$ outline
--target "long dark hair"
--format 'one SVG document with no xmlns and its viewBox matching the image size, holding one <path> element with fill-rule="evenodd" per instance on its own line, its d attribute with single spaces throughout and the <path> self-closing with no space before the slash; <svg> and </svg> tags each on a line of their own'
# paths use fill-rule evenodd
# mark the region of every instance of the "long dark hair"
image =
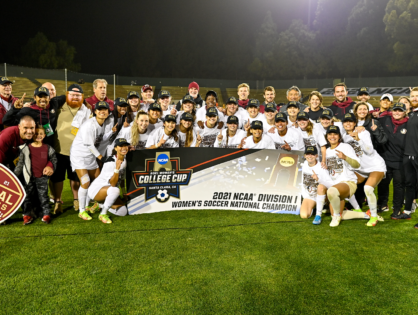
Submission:
<svg viewBox="0 0 418 315">
<path fill-rule="evenodd" d="M 326 146 L 326 148 L 330 148 L 331 146 L 330 142 L 329 142 L 327 137 L 328 135 L 327 133 L 325 137 L 327 143 Z M 342 137 L 341 133 L 337 133 L 339 134 L 339 141 L 337 142 L 342 143 L 344 142 Z"/>
<path fill-rule="evenodd" d="M 358 123 L 359 118 L 357 113 L 358 107 L 362 105 L 366 106 L 367 110 L 368 108 L 368 113 L 366 117 L 365 116 L 365 121 L 371 120 L 372 119 L 368 105 L 366 102 L 358 102 L 360 103 L 356 103 L 354 107 L 353 112 L 357 120 Z"/>
<path fill-rule="evenodd" d="M 176 128 L 174 128 L 170 135 L 170 137 L 173 137 L 176 142 L 179 142 L 178 132 Z M 165 129 L 165 121 L 163 124 L 163 128 Z"/>
<path fill-rule="evenodd" d="M 122 123 L 118 123 L 117 127 L 117 131 L 114 133 L 112 135 L 109 139 L 111 143 L 114 141 L 122 128 L 126 118 L 129 125 L 132 121 L 132 117 L 131 113 L 132 111 L 130 107 L 131 106 L 127 106 L 127 112 L 123 115 L 122 115 L 120 119 L 121 119 Z M 109 117 L 112 116 L 114 117 L 114 124 L 116 124 L 119 120 L 119 116 L 118 118 L 119 113 L 117 109 L 118 105 L 117 107 L 115 104 L 114 109 L 110 114 Z"/>
</svg>

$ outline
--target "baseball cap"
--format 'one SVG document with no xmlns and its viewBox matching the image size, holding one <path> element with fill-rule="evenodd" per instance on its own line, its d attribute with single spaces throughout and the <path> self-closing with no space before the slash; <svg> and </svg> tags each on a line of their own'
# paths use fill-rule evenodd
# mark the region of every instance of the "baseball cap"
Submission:
<svg viewBox="0 0 418 315">
<path fill-rule="evenodd" d="M 357 95 L 358 96 L 362 95 L 364 94 L 369 95 L 369 89 L 366 87 L 362 87 L 358 90 Z"/>
<path fill-rule="evenodd" d="M 397 102 L 399 103 L 395 103 L 392 109 L 393 112 L 396 109 L 403 110 L 401 111 L 406 111 L 406 105 L 403 103 Z"/>
<path fill-rule="evenodd" d="M 265 106 L 265 112 L 269 111 L 270 112 L 275 112 L 277 109 L 277 105 L 273 102 L 269 102 L 271 103 L 267 103 Z"/>
<path fill-rule="evenodd" d="M 110 108 L 108 103 L 104 101 L 99 101 L 101 102 L 97 102 L 95 105 L 95 110 L 100 110 L 105 109 L 109 110 Z"/>
<path fill-rule="evenodd" d="M 279 114 L 278 112 L 275 116 L 275 122 L 281 121 L 286 122 L 287 122 L 287 115 L 284 113 L 279 112 Z"/>
<path fill-rule="evenodd" d="M 36 96 L 45 95 L 50 96 L 49 91 L 47 88 L 40 86 L 42 87 L 37 87 L 34 92 L 35 97 Z"/>
<path fill-rule="evenodd" d="M 263 129 L 263 125 L 262 121 L 256 120 L 252 121 L 251 124 L 250 129 Z"/>
<path fill-rule="evenodd" d="M 309 115 L 305 112 L 299 112 L 297 116 L 297 120 L 302 119 L 309 120 Z"/>
<path fill-rule="evenodd" d="M 6 77 L 1 77 L 0 81 L 0 85 L 3 85 L 9 83 L 13 84 L 13 82 Z"/>
<path fill-rule="evenodd" d="M 356 122 L 357 120 L 354 114 L 352 113 L 349 113 L 345 114 L 343 119 L 342 120 L 343 122 L 348 121 Z"/>
<path fill-rule="evenodd" d="M 206 116 L 218 116 L 218 112 L 216 108 L 214 107 L 209 107 L 211 108 L 207 109 L 206 114 Z"/>
<path fill-rule="evenodd" d="M 115 140 L 115 144 L 114 147 L 119 146 L 128 146 L 131 144 L 124 138 L 119 138 Z"/>
<path fill-rule="evenodd" d="M 331 120 L 332 119 L 334 115 L 332 110 L 330 109 L 324 109 L 320 117 L 320 118 L 324 117 Z"/>
<path fill-rule="evenodd" d="M 205 100 L 206 102 L 207 97 L 211 95 L 215 97 L 216 100 L 218 100 L 218 97 L 216 92 L 212 90 L 210 90 L 206 93 Z"/>
<path fill-rule="evenodd" d="M 186 112 L 184 112 L 181 116 L 180 120 L 191 121 L 193 121 L 193 117 L 190 113 Z"/>
<path fill-rule="evenodd" d="M 227 104 L 231 104 L 232 103 L 236 105 L 238 104 L 238 102 L 236 98 L 234 97 L 230 97 L 227 102 Z"/>
<path fill-rule="evenodd" d="M 116 98 L 114 103 L 116 106 L 127 107 L 128 105 L 128 104 L 125 98 L 119 97 L 117 98 Z"/>
<path fill-rule="evenodd" d="M 330 126 L 329 127 L 326 132 L 326 134 L 334 133 L 341 134 L 340 132 L 340 128 L 338 126 L 332 125 Z"/>
<path fill-rule="evenodd" d="M 144 91 L 149 90 L 153 91 L 152 87 L 148 84 L 145 84 L 143 87 L 142 85 L 141 92 L 146 92 Z"/>
<path fill-rule="evenodd" d="M 237 117 L 233 115 L 232 115 L 230 116 L 229 116 L 227 120 L 227 124 L 237 124 L 238 126 L 239 122 L 239 121 L 238 117 Z"/>
<path fill-rule="evenodd" d="M 74 84 L 70 85 L 67 89 L 67 91 L 71 92 L 82 93 L 83 93 L 83 91 L 82 87 L 78 84 Z"/>
<path fill-rule="evenodd" d="M 305 154 L 310 154 L 317 155 L 318 153 L 317 147 L 315 146 L 307 146 L 305 149 Z"/>
<path fill-rule="evenodd" d="M 164 118 L 164 122 L 173 121 L 171 122 L 176 122 L 176 116 L 169 114 L 170 115 L 166 115 Z"/>
<path fill-rule="evenodd" d="M 382 95 L 380 99 L 381 100 L 385 99 L 383 98 L 388 98 L 390 102 L 393 102 L 393 96 L 391 94 L 387 93 L 386 93 Z"/>
<path fill-rule="evenodd" d="M 250 99 L 246 107 L 246 108 L 251 107 L 257 107 L 257 109 L 260 105 L 259 100 L 257 99 Z"/>
<path fill-rule="evenodd" d="M 293 101 L 292 101 L 287 104 L 287 108 L 290 107 L 295 107 L 299 108 L 299 106 L 297 102 Z"/>
<path fill-rule="evenodd" d="M 191 88 L 197 88 L 195 89 L 199 90 L 199 86 L 197 82 L 191 82 L 188 87 L 189 91 Z"/>
<path fill-rule="evenodd" d="M 140 96 L 138 92 L 136 91 L 130 91 L 127 96 L 127 99 L 131 99 L 129 98 L 134 97 L 140 98 Z"/>
<path fill-rule="evenodd" d="M 169 91 L 165 90 L 161 90 L 158 95 L 158 98 L 167 97 L 171 97 L 171 95 Z"/>
<path fill-rule="evenodd" d="M 191 102 L 195 104 L 196 104 L 196 102 L 192 96 L 190 95 L 185 95 L 182 100 L 183 103 L 187 102 Z"/>
<path fill-rule="evenodd" d="M 150 103 L 148 110 L 157 110 L 162 111 L 160 104 L 156 103 L 152 103 L 151 105 Z"/>
</svg>

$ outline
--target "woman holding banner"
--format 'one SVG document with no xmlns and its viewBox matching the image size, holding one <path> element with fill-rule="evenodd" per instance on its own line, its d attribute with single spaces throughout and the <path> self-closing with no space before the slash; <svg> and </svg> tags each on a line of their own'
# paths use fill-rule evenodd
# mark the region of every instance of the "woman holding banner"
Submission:
<svg viewBox="0 0 418 315">
<path fill-rule="evenodd" d="M 238 129 L 239 123 L 239 117 L 232 115 L 228 117 L 227 122 L 226 120 L 227 128 L 223 130 L 218 136 L 214 144 L 214 147 L 229 148 L 238 148 L 242 140 L 242 139 L 246 137 L 246 133 L 243 129 Z"/>
<path fill-rule="evenodd" d="M 146 144 L 146 148 L 149 149 L 168 148 L 172 148 L 179 147 L 179 139 L 178 132 L 176 129 L 176 117 L 170 114 L 165 116 L 163 126 L 156 129 L 152 131 L 147 140 Z"/>
<path fill-rule="evenodd" d="M 119 138 L 115 141 L 115 145 L 111 156 L 107 158 L 103 165 L 100 175 L 93 181 L 88 190 L 88 196 L 97 202 L 104 203 L 99 218 L 100 221 L 106 224 L 110 224 L 112 222 L 107 213 L 108 211 L 118 216 L 125 216 L 128 212 L 124 202 L 120 197 L 120 193 L 119 186 L 121 186 L 123 192 L 125 195 L 126 191 L 124 182 L 126 175 L 125 171 L 126 167 L 126 154 L 128 153 L 130 144 L 123 138 Z"/>
</svg>

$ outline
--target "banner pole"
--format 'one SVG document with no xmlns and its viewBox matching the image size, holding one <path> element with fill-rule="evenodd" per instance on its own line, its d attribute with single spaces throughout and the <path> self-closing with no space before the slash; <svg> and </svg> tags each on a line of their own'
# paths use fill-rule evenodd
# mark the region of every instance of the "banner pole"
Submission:
<svg viewBox="0 0 418 315">
<path fill-rule="evenodd" d="M 67 91 L 67 70 L 65 67 L 65 91 Z"/>
<path fill-rule="evenodd" d="M 8 64 L 4 63 L 4 67 L 5 75 L 3 76 L 7 77 L 7 65 Z"/>
</svg>

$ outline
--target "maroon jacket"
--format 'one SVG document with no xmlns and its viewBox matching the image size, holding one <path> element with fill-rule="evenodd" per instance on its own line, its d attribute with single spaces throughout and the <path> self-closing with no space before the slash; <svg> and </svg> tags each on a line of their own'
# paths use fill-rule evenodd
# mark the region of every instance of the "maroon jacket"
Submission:
<svg viewBox="0 0 418 315">
<path fill-rule="evenodd" d="M 0 131 L 4 129 L 2 122 L 3 118 L 6 114 L 7 112 L 5 107 L 0 103 Z M 11 94 L 9 101 L 11 99 L 12 105 L 12 107 L 17 99 L 18 101 L 18 98 L 17 98 L 12 95 Z"/>
<path fill-rule="evenodd" d="M 91 105 L 92 109 L 92 112 L 94 112 L 94 108 L 96 103 L 100 101 L 95 95 L 94 95 L 90 97 L 85 99 L 86 102 Z M 108 103 L 110 108 L 110 111 L 113 111 L 114 109 L 114 101 L 113 101 L 107 97 L 103 100 Z"/>
<path fill-rule="evenodd" d="M 25 141 L 20 137 L 19 128 L 18 126 L 13 126 L 7 128 L 0 133 L 0 163 L 5 165 L 12 162 L 14 160 L 19 156 L 19 146 L 25 143 L 31 141 Z"/>
</svg>

